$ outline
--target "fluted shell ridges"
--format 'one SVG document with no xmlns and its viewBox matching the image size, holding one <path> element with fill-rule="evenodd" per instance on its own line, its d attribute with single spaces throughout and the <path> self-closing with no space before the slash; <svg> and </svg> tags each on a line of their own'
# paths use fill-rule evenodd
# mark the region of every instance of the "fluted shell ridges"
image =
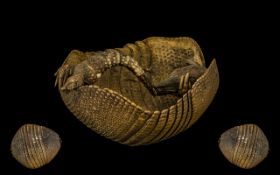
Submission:
<svg viewBox="0 0 280 175">
<path fill-rule="evenodd" d="M 46 127 L 33 124 L 26 124 L 19 128 L 12 140 L 11 145 L 11 151 L 14 158 L 20 163 L 24 166 L 31 169 L 35 169 L 43 166 L 44 165 L 49 163 L 57 154 L 61 146 L 61 142 L 60 138 L 58 134 L 52 130 Z"/>
<path fill-rule="evenodd" d="M 219 147 L 224 156 L 233 164 L 237 166 L 245 169 L 249 169 L 255 167 L 267 157 L 269 149 L 269 144 L 267 139 L 265 135 L 261 129 L 257 125 L 253 124 L 246 124 L 244 125 L 236 126 L 224 132 L 221 136 L 219 140 Z"/>
</svg>

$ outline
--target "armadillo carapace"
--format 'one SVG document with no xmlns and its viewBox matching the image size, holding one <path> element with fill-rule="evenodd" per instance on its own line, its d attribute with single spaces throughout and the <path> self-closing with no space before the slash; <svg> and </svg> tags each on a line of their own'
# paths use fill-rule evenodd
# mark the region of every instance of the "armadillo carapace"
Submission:
<svg viewBox="0 0 280 175">
<path fill-rule="evenodd" d="M 219 78 L 218 71 L 215 59 L 213 59 L 207 69 L 205 62 L 200 46 L 191 38 L 187 37 L 170 38 L 160 37 L 151 37 L 142 41 L 138 41 L 133 44 L 127 44 L 122 48 L 108 49 L 104 51 L 84 52 L 73 50 L 68 56 L 56 74 L 57 78 L 56 80 L 62 99 L 70 111 L 81 121 L 87 126 L 97 133 L 105 137 L 120 143 L 133 146 L 140 145 L 147 145 L 161 141 L 177 135 L 191 126 L 197 121 L 207 108 L 212 101 L 217 91 L 219 83 Z"/>
</svg>

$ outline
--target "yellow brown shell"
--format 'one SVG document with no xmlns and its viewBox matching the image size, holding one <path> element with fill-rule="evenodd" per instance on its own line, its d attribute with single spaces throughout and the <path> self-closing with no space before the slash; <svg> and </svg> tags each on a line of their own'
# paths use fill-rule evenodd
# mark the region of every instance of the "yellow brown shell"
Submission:
<svg viewBox="0 0 280 175">
<path fill-rule="evenodd" d="M 20 163 L 24 166 L 31 169 L 35 169 L 43 166 L 44 165 L 49 163 L 56 155 L 60 149 L 61 145 L 61 141 L 58 134 L 52 130 L 43 126 L 32 124 L 26 124 L 19 128 L 12 140 L 11 145 L 11 151 L 14 158 Z"/>
<path fill-rule="evenodd" d="M 201 50 L 199 46 L 192 38 L 186 37 L 171 38 L 159 37 L 151 37 L 142 41 L 138 41 L 133 44 L 128 44 L 121 48 L 106 50 L 103 52 L 82 52 L 75 50 L 70 53 L 63 64 L 59 69 L 57 73 L 57 82 L 62 99 L 70 111 L 81 121 L 87 126 L 97 133 L 119 143 L 133 146 L 153 144 L 172 137 L 180 133 L 193 125 L 202 115 L 212 101 L 217 91 L 219 83 L 219 77 L 215 58 L 211 63 L 207 69 L 205 66 L 205 61 Z M 195 64 L 205 68 L 205 72 L 195 81 L 191 88 L 176 94 L 171 94 L 155 95 L 149 90 L 150 84 L 156 84 L 168 78 L 174 69 L 182 67 L 188 64 L 188 61 L 194 62 Z M 95 72 L 96 68 L 102 70 L 95 60 L 102 60 L 102 54 L 105 58 L 104 67 L 108 68 L 104 72 L 96 74 L 95 78 L 98 79 L 94 83 L 77 86 L 81 81 L 74 81 L 76 77 L 70 80 L 69 79 L 73 73 L 73 68 L 81 63 L 91 59 L 85 67 L 90 69 L 89 71 Z M 186 86 L 190 74 L 186 73 L 181 79 L 180 87 Z M 63 87 L 64 82 L 70 82 L 69 89 Z"/>
<path fill-rule="evenodd" d="M 261 129 L 257 125 L 253 124 L 244 124 L 246 125 L 237 126 L 230 129 L 224 132 L 221 136 L 219 140 L 219 147 L 224 156 L 233 164 L 237 166 L 245 169 L 249 169 L 255 167 L 267 157 L 269 149 L 269 144 L 267 139 L 265 135 Z"/>
</svg>

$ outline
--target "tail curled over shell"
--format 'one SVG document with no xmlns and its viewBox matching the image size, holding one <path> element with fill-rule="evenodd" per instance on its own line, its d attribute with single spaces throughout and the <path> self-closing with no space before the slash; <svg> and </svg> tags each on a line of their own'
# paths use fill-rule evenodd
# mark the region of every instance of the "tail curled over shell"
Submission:
<svg viewBox="0 0 280 175">
<path fill-rule="evenodd" d="M 193 39 L 186 37 L 173 38 L 155 37 L 151 37 L 142 41 L 138 41 L 134 44 L 127 44 L 123 48 L 109 49 L 102 52 L 88 52 L 72 51 L 68 56 L 63 64 L 57 73 L 57 81 L 60 93 L 63 100 L 68 108 L 77 118 L 94 131 L 108 138 L 123 144 L 132 145 L 145 145 L 155 143 L 172 137 L 180 133 L 194 124 L 200 117 L 208 107 L 212 101 L 217 91 L 219 83 L 219 77 L 215 58 L 211 63 L 207 69 L 206 67 L 203 55 L 199 46 Z"/>
</svg>

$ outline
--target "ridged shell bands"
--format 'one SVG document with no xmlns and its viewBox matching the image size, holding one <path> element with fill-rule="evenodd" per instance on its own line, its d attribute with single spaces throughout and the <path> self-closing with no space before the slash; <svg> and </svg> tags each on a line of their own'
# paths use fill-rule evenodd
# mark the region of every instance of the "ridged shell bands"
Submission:
<svg viewBox="0 0 280 175">
<path fill-rule="evenodd" d="M 38 168 L 44 165 L 49 163 L 56 155 L 60 149 L 61 145 L 61 142 L 58 134 L 52 130 L 43 126 L 32 124 L 26 124 L 21 127 L 16 133 L 12 140 L 11 147 L 11 151 L 14 158 L 24 166 L 28 168 L 33 169 Z"/>
<path fill-rule="evenodd" d="M 56 82 L 64 102 L 70 111 L 81 121 L 90 128 L 101 135 L 120 143 L 134 146 L 139 145 L 146 145 L 158 142 L 172 137 L 182 132 L 194 124 L 204 112 L 212 101 L 217 91 L 219 83 L 219 77 L 215 58 L 206 69 L 205 62 L 200 46 L 192 39 L 187 37 L 172 38 L 156 37 L 151 37 L 142 41 L 138 41 L 134 44 L 127 44 L 122 48 L 110 49 L 100 52 L 82 52 L 75 50 L 70 53 L 63 64 L 56 73 L 57 78 Z"/>
<path fill-rule="evenodd" d="M 245 125 L 237 126 L 230 129 L 223 133 L 220 138 L 219 143 L 219 147 L 224 156 L 232 163 L 237 166 L 245 169 L 249 169 L 254 167 L 258 165 L 268 154 L 269 148 L 269 144 L 267 139 L 265 135 L 261 129 L 257 125 L 251 124 L 247 124 Z"/>
</svg>

